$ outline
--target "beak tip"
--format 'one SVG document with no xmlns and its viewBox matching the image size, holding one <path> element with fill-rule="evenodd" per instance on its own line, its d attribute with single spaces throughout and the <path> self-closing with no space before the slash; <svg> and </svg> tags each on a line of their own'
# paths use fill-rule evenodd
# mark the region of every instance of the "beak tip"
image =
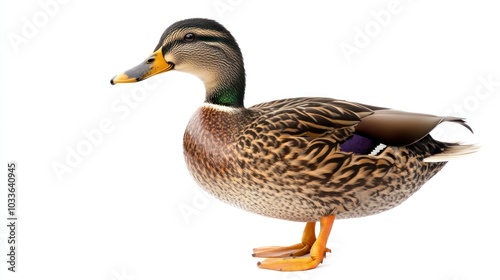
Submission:
<svg viewBox="0 0 500 280">
<path fill-rule="evenodd" d="M 115 85 L 116 84 L 114 80 L 115 80 L 116 76 L 116 74 L 110 81 L 111 85 Z"/>
</svg>

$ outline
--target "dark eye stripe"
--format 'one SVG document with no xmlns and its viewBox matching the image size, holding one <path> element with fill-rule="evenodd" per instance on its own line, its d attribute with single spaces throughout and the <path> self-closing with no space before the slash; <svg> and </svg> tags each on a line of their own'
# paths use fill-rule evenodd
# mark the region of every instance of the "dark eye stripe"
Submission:
<svg viewBox="0 0 500 280">
<path fill-rule="evenodd" d="M 235 43 L 233 39 L 222 37 L 206 35 L 195 35 L 197 41 L 214 42 L 223 43 L 221 44 L 230 45 L 234 45 Z M 164 55 L 174 46 L 178 44 L 189 43 L 184 38 L 182 39 L 178 39 L 168 43 L 162 47 L 162 54 Z"/>
<path fill-rule="evenodd" d="M 205 35 L 199 35 L 198 38 L 200 40 L 208 42 L 220 42 L 226 44 L 231 44 L 232 42 L 232 40 L 230 40 L 224 37 L 209 36 Z"/>
</svg>

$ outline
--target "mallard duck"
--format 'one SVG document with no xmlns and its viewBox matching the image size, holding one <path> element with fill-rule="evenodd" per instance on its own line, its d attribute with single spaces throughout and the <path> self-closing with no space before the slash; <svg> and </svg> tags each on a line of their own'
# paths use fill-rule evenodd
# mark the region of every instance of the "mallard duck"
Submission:
<svg viewBox="0 0 500 280">
<path fill-rule="evenodd" d="M 194 18 L 176 22 L 165 30 L 152 54 L 141 64 L 112 78 L 111 84 L 137 82 L 163 72 L 177 70 L 194 74 L 202 80 L 206 90 L 205 101 L 191 118 L 185 131 L 183 145 L 186 164 L 191 175 L 202 188 L 220 200 L 248 211 L 270 217 L 306 223 L 301 242 L 292 246 L 254 248 L 253 257 L 268 258 L 257 263 L 260 268 L 284 271 L 306 270 L 318 267 L 328 251 L 327 242 L 334 219 L 358 217 L 376 214 L 394 207 L 406 200 L 441 169 L 449 159 L 474 152 L 477 146 L 441 142 L 433 139 L 428 133 L 443 121 L 457 123 L 472 131 L 462 118 L 405 112 L 353 102 L 321 97 L 290 98 L 263 103 L 246 108 L 244 104 L 245 84 L 245 71 L 241 52 L 235 39 L 225 27 L 213 20 Z M 320 233 L 315 235 L 315 225 L 319 221 Z"/>
</svg>

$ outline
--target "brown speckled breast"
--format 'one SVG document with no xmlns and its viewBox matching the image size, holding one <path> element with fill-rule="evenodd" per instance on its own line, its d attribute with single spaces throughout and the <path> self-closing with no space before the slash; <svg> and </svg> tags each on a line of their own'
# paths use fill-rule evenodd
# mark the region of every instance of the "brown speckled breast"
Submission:
<svg viewBox="0 0 500 280">
<path fill-rule="evenodd" d="M 316 221 L 322 216 L 334 214 L 339 218 L 359 217 L 378 213 L 393 208 L 405 200 L 416 191 L 431 177 L 440 170 L 445 163 L 423 163 L 423 158 L 442 148 L 443 143 L 435 141 L 429 136 L 416 143 L 406 147 L 387 147 L 380 155 L 374 156 L 342 152 L 335 138 L 327 135 L 319 137 L 296 136 L 284 135 L 280 130 L 256 121 L 263 112 L 247 109 L 219 110 L 214 106 L 203 106 L 195 112 L 186 129 L 184 137 L 184 154 L 188 169 L 199 185 L 218 199 L 251 212 L 271 217 L 296 221 Z"/>
</svg>

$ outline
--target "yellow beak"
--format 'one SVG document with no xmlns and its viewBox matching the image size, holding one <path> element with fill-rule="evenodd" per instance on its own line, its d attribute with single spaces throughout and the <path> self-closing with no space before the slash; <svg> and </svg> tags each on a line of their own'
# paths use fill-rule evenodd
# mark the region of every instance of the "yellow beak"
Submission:
<svg viewBox="0 0 500 280">
<path fill-rule="evenodd" d="M 151 54 L 151 56 L 143 62 L 135 67 L 124 72 L 112 78 L 110 82 L 113 85 L 117 83 L 131 83 L 143 80 L 160 73 L 166 72 L 173 69 L 174 65 L 171 63 L 166 62 L 163 56 L 161 47 L 158 50 Z"/>
</svg>

